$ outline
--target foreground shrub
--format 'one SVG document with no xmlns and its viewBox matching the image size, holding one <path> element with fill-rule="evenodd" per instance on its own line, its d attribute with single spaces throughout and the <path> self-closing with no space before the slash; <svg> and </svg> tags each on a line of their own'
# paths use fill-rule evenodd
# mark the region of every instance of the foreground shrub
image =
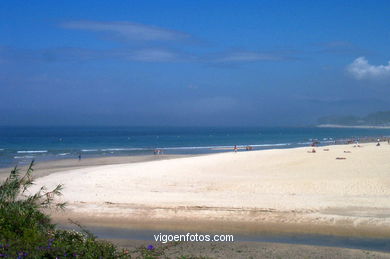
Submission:
<svg viewBox="0 0 390 259">
<path fill-rule="evenodd" d="M 171 245 L 177 244 L 169 244 L 156 248 L 151 245 L 147 247 L 142 246 L 132 251 L 118 249 L 115 245 L 107 241 L 99 240 L 91 233 L 76 222 L 71 222 L 81 228 L 82 232 L 56 229 L 55 225 L 51 223 L 50 217 L 42 212 L 43 209 L 65 209 L 66 203 L 55 203 L 54 198 L 61 195 L 62 185 L 58 185 L 52 190 L 48 191 L 45 187 L 41 187 L 37 193 L 32 194 L 27 191 L 33 184 L 32 172 L 34 163 L 32 162 L 23 176 L 20 175 L 19 170 L 15 167 L 11 172 L 9 176 L 4 182 L 0 184 L 0 259 L 5 257 L 12 258 L 91 258 L 142 258 L 146 259 L 161 258 L 166 258 L 165 251 Z M 184 258 L 196 258 L 194 257 L 181 257 Z"/>
<path fill-rule="evenodd" d="M 50 222 L 50 217 L 42 212 L 42 209 L 48 208 L 63 209 L 66 203 L 54 203 L 54 198 L 61 195 L 62 185 L 56 186 L 53 190 L 47 191 L 45 187 L 41 187 L 37 193 L 33 194 L 28 194 L 28 189 L 33 183 L 32 173 L 34 163 L 32 162 L 23 176 L 19 175 L 19 170 L 15 167 L 11 172 L 9 176 L 0 186 L 0 257 L 23 258 L 64 258 L 71 257 L 94 258 L 117 258 L 125 256 L 122 252 L 118 252 L 115 246 L 108 242 L 96 240 L 96 237 L 87 231 L 82 232 L 59 230 Z"/>
</svg>

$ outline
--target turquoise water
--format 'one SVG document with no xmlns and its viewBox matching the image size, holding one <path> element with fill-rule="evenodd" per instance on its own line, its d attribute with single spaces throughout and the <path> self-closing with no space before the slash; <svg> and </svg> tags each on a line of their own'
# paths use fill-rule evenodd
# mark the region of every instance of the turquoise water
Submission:
<svg viewBox="0 0 390 259">
<path fill-rule="evenodd" d="M 33 158 L 37 161 L 60 159 L 77 159 L 80 153 L 82 158 L 91 157 L 122 155 L 139 155 L 152 154 L 155 148 L 162 149 L 165 154 L 194 154 L 214 152 L 223 152 L 223 148 L 230 148 L 235 145 L 242 146 L 250 145 L 255 149 L 284 148 L 303 146 L 309 145 L 313 139 L 317 139 L 323 144 L 334 143 L 335 140 L 341 140 L 356 137 L 369 137 L 390 136 L 390 129 L 358 129 L 305 127 L 287 128 L 230 128 L 158 127 L 0 127 L 0 167 L 5 167 L 29 163 Z"/>
</svg>

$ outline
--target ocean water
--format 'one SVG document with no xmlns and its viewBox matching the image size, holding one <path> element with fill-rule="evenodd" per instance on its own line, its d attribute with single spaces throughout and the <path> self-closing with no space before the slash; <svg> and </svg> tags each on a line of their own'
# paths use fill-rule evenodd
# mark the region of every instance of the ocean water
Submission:
<svg viewBox="0 0 390 259">
<path fill-rule="evenodd" d="M 287 148 L 311 145 L 312 139 L 317 139 L 323 144 L 329 144 L 351 138 L 375 137 L 390 136 L 390 129 L 357 129 L 335 128 L 299 127 L 289 128 L 285 127 L 265 128 L 257 127 L 247 128 L 234 128 L 158 127 L 0 127 L 0 167 L 7 167 L 26 164 L 33 160 L 40 161 L 60 159 L 77 159 L 80 154 L 82 158 L 91 157 L 125 155 L 143 155 L 152 154 L 156 148 L 161 149 L 166 154 L 194 154 L 231 151 L 233 145 L 244 146 L 249 145 L 256 149 Z"/>
</svg>

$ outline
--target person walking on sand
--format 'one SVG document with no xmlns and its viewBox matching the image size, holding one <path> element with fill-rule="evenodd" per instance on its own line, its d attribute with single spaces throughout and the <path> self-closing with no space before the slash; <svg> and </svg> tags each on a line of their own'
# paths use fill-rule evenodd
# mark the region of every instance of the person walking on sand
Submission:
<svg viewBox="0 0 390 259">
<path fill-rule="evenodd" d="M 354 147 L 360 147 L 359 143 L 359 139 L 356 139 Z"/>
<path fill-rule="evenodd" d="M 237 152 L 238 148 L 237 149 L 237 145 L 234 145 L 234 152 Z"/>
<path fill-rule="evenodd" d="M 78 158 L 79 161 L 81 161 L 81 153 L 79 153 Z"/>
</svg>

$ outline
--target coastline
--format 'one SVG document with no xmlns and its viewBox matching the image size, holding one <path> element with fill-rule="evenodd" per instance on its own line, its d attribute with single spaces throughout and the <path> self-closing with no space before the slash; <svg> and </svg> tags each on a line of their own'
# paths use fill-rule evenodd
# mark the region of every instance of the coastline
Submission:
<svg viewBox="0 0 390 259">
<path fill-rule="evenodd" d="M 61 163 L 65 161 L 77 161 L 80 154 L 83 162 L 87 159 L 104 157 L 108 158 L 106 164 L 110 163 L 110 158 L 115 164 L 118 157 L 145 156 L 152 155 L 156 149 L 162 150 L 165 155 L 201 155 L 222 152 L 231 151 L 236 144 L 239 149 L 244 149 L 248 146 L 255 150 L 302 147 L 308 146 L 314 141 L 319 141 L 322 145 L 346 143 L 354 139 L 359 139 L 359 142 L 369 142 L 389 136 L 389 129 L 354 129 L 322 128 L 312 126 L 308 127 L 293 127 L 225 128 L 195 128 L 171 129 L 147 128 L 142 134 L 134 128 L 124 128 L 119 132 L 114 128 L 95 128 L 91 130 L 89 139 L 83 138 L 86 128 L 77 128 L 70 130 L 66 128 L 39 128 L 33 129 L 29 128 L 3 129 L 4 136 L 10 136 L 0 143 L 0 170 L 18 165 L 23 166 L 28 164 L 33 159 L 37 162 L 37 166 L 48 161 L 57 161 Z M 28 144 L 24 141 L 23 134 L 31 134 Z M 52 138 L 53 133 L 58 137 Z M 126 160 L 121 160 L 126 164 Z"/>
<path fill-rule="evenodd" d="M 51 212 L 56 223 L 65 223 L 69 217 L 87 226 L 99 226 L 179 231 L 183 230 L 254 234 L 263 232 L 282 233 L 325 234 L 330 235 L 375 237 L 386 238 L 390 237 L 390 184 L 388 178 L 390 147 L 386 142 L 377 148 L 374 143 L 366 143 L 360 148 L 355 148 L 351 145 L 336 145 L 317 148 L 317 154 L 307 153 L 312 148 L 299 148 L 221 153 L 191 157 L 185 157 L 168 160 L 98 166 L 53 173 L 37 179 L 36 186 L 45 185 L 49 187 L 59 183 L 65 184 L 63 200 L 70 202 L 65 212 Z M 336 160 L 342 156 L 346 160 Z"/>
<path fill-rule="evenodd" d="M 390 129 L 390 126 L 382 126 L 364 125 L 348 125 L 330 124 L 319 124 L 321 125 L 316 125 L 316 127 L 321 128 L 347 128 L 364 129 Z"/>
<path fill-rule="evenodd" d="M 137 259 L 137 249 L 142 246 L 146 247 L 151 244 L 156 247 L 166 247 L 163 254 L 168 258 L 179 258 L 185 255 L 191 255 L 192 257 L 209 258 L 238 258 L 242 259 L 253 258 L 289 258 L 293 259 L 310 258 L 390 258 L 390 254 L 385 252 L 337 247 L 281 243 L 265 242 L 253 242 L 249 241 L 228 243 L 224 242 L 215 242 L 211 243 L 199 242 L 185 242 L 174 244 L 161 245 L 160 243 L 150 242 L 139 240 L 109 239 L 113 243 L 128 250 Z"/>
<path fill-rule="evenodd" d="M 196 155 L 162 154 L 160 155 L 144 155 L 122 156 L 105 156 L 93 158 L 84 158 L 79 161 L 77 158 L 71 159 L 64 159 L 52 160 L 40 162 L 35 162 L 33 174 L 34 178 L 38 178 L 46 176 L 58 172 L 80 169 L 105 165 L 110 165 L 130 163 L 136 163 L 150 161 L 154 161 L 170 159 L 185 157 L 195 156 Z M 3 181 L 9 174 L 14 167 L 7 167 L 5 168 L 0 168 L 0 181 Z M 17 166 L 21 173 L 25 172 L 28 167 L 28 163 L 27 165 Z"/>
</svg>

